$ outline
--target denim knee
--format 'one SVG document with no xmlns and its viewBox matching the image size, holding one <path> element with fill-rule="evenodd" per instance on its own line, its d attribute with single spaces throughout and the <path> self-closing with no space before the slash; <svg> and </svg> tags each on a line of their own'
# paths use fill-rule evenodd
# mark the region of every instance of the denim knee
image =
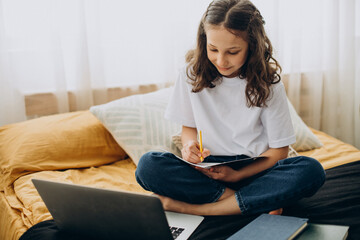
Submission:
<svg viewBox="0 0 360 240">
<path fill-rule="evenodd" d="M 298 180 L 303 184 L 307 183 L 308 187 L 306 193 L 303 195 L 307 197 L 314 195 L 323 184 L 324 184 L 326 175 L 324 170 L 322 166 L 319 161 L 310 157 L 304 156 L 300 156 L 292 158 L 286 159 L 284 160 L 286 161 L 293 161 L 293 164 L 296 164 L 298 170 L 299 170 L 298 174 L 299 178 Z"/>
<path fill-rule="evenodd" d="M 242 186 L 235 194 L 240 208 L 243 214 L 252 214 L 262 212 L 267 212 L 271 210 L 281 208 L 290 204 L 304 197 L 309 197 L 316 193 L 323 184 L 325 180 L 325 172 L 321 164 L 315 159 L 303 156 L 299 156 L 297 157 L 284 159 L 279 161 L 276 165 L 259 176 L 246 185 Z"/>
<path fill-rule="evenodd" d="M 216 201 L 222 194 L 225 188 L 222 184 L 208 177 L 199 171 L 180 161 L 172 153 L 154 152 L 148 152 L 141 157 L 138 164 L 135 174 L 137 182 L 146 190 L 165 196 L 182 201 L 192 203 L 203 203 Z"/>
<path fill-rule="evenodd" d="M 159 161 L 154 161 L 154 158 L 159 154 L 156 152 L 148 152 L 143 155 L 142 156 L 139 161 L 135 172 L 135 176 L 138 183 L 146 190 L 150 190 L 147 183 L 153 179 L 157 174 L 153 171 L 156 171 L 160 167 L 156 165 Z"/>
<path fill-rule="evenodd" d="M 302 156 L 302 162 L 306 163 L 307 167 L 306 168 L 307 176 L 312 179 L 313 179 L 312 184 L 313 182 L 313 189 L 308 194 L 308 196 L 311 196 L 316 193 L 319 188 L 324 184 L 326 178 L 326 174 L 324 169 L 318 160 L 308 157 Z"/>
</svg>

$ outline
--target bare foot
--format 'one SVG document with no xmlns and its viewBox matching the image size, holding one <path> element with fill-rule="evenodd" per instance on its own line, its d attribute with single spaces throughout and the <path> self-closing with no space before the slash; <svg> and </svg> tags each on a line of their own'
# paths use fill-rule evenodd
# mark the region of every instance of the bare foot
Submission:
<svg viewBox="0 0 360 240">
<path fill-rule="evenodd" d="M 270 215 L 281 215 L 283 211 L 283 209 L 281 208 L 279 209 L 277 209 L 269 212 Z"/>
<path fill-rule="evenodd" d="M 165 196 L 155 194 L 158 196 L 162 203 L 164 210 L 176 212 L 184 212 L 184 210 L 186 206 L 187 203 L 176 200 L 173 199 Z"/>
</svg>

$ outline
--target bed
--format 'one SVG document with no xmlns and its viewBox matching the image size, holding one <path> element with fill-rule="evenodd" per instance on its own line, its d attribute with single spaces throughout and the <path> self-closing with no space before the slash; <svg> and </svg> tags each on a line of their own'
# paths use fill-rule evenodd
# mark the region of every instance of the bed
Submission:
<svg viewBox="0 0 360 240">
<path fill-rule="evenodd" d="M 152 150 L 164 150 L 179 154 L 176 140 L 181 127 L 163 119 L 163 113 L 172 87 L 145 94 L 139 94 L 112 101 L 106 104 L 95 106 L 89 110 L 48 116 L 0 127 L 0 169 L 1 173 L 0 188 L 0 239 L 50 239 L 57 230 L 48 211 L 31 182 L 32 178 L 46 179 L 103 188 L 123 190 L 149 194 L 137 184 L 134 174 L 140 156 L 145 152 Z M 324 223 L 350 226 L 348 239 L 360 239 L 360 150 L 320 131 L 307 127 L 289 102 L 289 107 L 297 138 L 289 155 L 296 154 L 310 156 L 319 160 L 326 170 L 327 175 L 325 185 L 313 196 L 293 203 L 284 209 L 284 215 L 307 217 L 314 223 Z M 189 239 L 226 239 L 257 216 L 208 216 Z"/>
</svg>

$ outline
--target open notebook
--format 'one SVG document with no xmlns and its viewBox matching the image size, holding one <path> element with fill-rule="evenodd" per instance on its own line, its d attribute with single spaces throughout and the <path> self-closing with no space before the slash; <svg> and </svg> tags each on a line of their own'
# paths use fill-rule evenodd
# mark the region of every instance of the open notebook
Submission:
<svg viewBox="0 0 360 240">
<path fill-rule="evenodd" d="M 235 167 L 238 165 L 242 165 L 253 162 L 254 161 L 258 159 L 262 159 L 266 158 L 264 156 L 254 157 L 249 157 L 245 155 L 242 155 L 236 159 L 224 162 L 207 162 L 205 159 L 203 162 L 197 163 L 192 163 L 188 161 L 187 161 L 180 157 L 175 155 L 178 159 L 190 165 L 203 168 L 210 168 L 214 166 L 226 165 L 228 166 Z"/>
</svg>

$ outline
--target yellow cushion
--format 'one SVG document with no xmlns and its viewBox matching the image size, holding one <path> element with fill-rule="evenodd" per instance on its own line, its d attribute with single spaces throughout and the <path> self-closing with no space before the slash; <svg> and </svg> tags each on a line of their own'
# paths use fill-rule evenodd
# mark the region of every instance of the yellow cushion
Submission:
<svg viewBox="0 0 360 240">
<path fill-rule="evenodd" d="M 11 184 L 19 177 L 28 173 L 46 170 L 56 170 L 74 168 L 82 168 L 107 164 L 126 157 L 126 154 L 100 122 L 88 111 L 81 111 L 77 112 L 49 116 L 0 127 L 0 170 L 1 174 L 0 183 L 0 190 Z"/>
</svg>

